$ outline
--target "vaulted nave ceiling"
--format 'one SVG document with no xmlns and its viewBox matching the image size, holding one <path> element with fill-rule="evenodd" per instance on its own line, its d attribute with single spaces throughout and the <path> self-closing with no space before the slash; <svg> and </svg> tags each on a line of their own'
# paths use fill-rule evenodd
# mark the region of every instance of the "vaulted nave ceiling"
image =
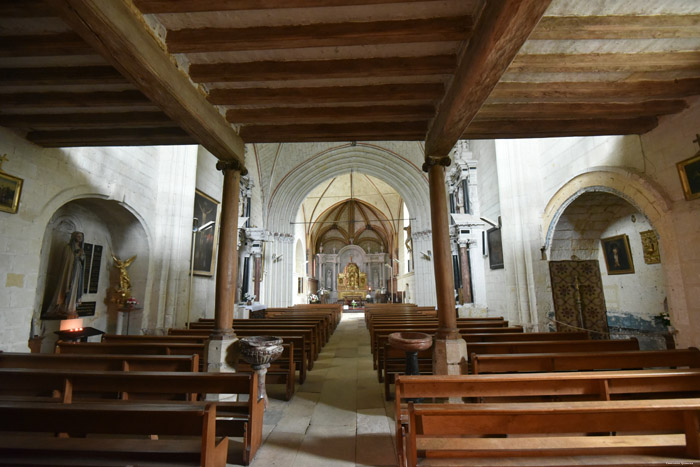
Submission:
<svg viewBox="0 0 700 467">
<path fill-rule="evenodd" d="M 0 124 L 14 129 L 41 146 L 57 146 L 201 143 L 219 158 L 242 160 L 243 143 L 384 140 L 426 141 L 427 156 L 443 157 L 458 139 L 533 137 L 645 133 L 656 126 L 659 116 L 682 111 L 690 97 L 700 95 L 700 2 L 692 0 L 451 0 L 429 1 L 369 0 L 73 0 L 0 0 Z"/>
</svg>

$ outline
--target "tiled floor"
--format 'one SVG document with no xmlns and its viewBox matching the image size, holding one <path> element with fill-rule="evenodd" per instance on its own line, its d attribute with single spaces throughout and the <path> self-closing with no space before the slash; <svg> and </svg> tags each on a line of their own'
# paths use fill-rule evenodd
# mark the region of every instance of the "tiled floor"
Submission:
<svg viewBox="0 0 700 467">
<path fill-rule="evenodd" d="M 265 415 L 264 442 L 251 466 L 256 467 L 280 466 L 289 467 L 313 467 L 396 466 L 396 461 L 393 429 L 393 407 L 391 402 L 385 404 L 382 384 L 378 383 L 376 373 L 373 369 L 369 344 L 369 335 L 364 323 L 364 313 L 345 313 L 342 321 L 321 353 L 303 386 L 297 386 L 297 391 L 291 400 L 286 402 L 276 397 L 276 386 L 269 387 L 270 404 Z"/>
</svg>

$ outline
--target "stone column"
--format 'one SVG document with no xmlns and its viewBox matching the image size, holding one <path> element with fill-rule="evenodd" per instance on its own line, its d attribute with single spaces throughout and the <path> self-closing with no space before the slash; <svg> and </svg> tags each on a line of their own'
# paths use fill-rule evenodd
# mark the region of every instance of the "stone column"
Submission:
<svg viewBox="0 0 700 467">
<path fill-rule="evenodd" d="M 473 303 L 473 299 L 471 287 L 471 276 L 470 259 L 468 245 L 469 244 L 461 243 L 459 245 L 459 255 L 461 264 L 462 282 L 463 297 L 464 303 Z"/>
<path fill-rule="evenodd" d="M 423 166 L 423 170 L 428 172 L 431 210 L 432 237 L 434 270 L 436 287 L 438 322 L 438 327 L 433 356 L 433 372 L 440 375 L 453 374 L 461 374 L 463 365 L 466 371 L 467 354 L 466 342 L 462 339 L 456 326 L 456 312 L 454 294 L 454 279 L 452 273 L 452 260 L 446 190 L 445 185 L 445 168 L 451 162 L 448 156 L 440 159 L 428 159 Z"/>
<path fill-rule="evenodd" d="M 262 258 L 261 254 L 254 254 L 254 275 L 253 279 L 254 285 L 254 293 L 258 301 L 261 302 L 260 293 L 260 285 L 261 279 L 262 273 L 261 275 Z"/>
<path fill-rule="evenodd" d="M 216 274 L 215 329 L 211 335 L 208 354 L 208 372 L 230 372 L 234 369 L 225 363 L 226 350 L 237 338 L 233 330 L 232 325 L 234 311 L 238 261 L 237 241 L 238 237 L 238 215 L 241 172 L 246 170 L 236 161 L 219 161 L 216 168 L 224 173 L 224 180 L 219 239 L 219 249 Z"/>
</svg>

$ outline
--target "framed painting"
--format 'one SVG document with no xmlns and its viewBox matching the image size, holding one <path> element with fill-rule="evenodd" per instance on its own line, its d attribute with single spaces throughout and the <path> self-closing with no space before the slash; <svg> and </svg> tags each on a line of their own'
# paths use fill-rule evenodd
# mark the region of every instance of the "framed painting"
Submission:
<svg viewBox="0 0 700 467">
<path fill-rule="evenodd" d="M 195 194 L 193 229 L 193 245 L 192 262 L 193 274 L 208 276 L 213 276 L 215 268 L 219 225 L 220 203 L 211 197 L 196 189 Z"/>
<path fill-rule="evenodd" d="M 503 269 L 504 265 L 503 252 L 501 236 L 501 228 L 492 228 L 487 231 L 488 253 L 490 269 Z"/>
<path fill-rule="evenodd" d="M 624 234 L 600 239 L 608 274 L 612 275 L 619 274 L 632 274 L 635 272 L 628 236 Z"/>
<path fill-rule="evenodd" d="M 684 194 L 686 200 L 690 200 L 700 198 L 700 151 L 695 156 L 677 163 L 677 166 Z"/>
<path fill-rule="evenodd" d="M 22 189 L 23 179 L 15 177 L 3 172 L 0 172 L 0 211 L 11 213 L 15 213 L 17 212 Z"/>
</svg>

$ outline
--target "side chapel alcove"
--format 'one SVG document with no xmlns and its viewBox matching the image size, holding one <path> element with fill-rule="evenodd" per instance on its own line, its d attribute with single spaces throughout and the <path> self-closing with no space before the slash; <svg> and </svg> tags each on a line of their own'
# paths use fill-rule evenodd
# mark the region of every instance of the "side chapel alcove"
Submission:
<svg viewBox="0 0 700 467">
<path fill-rule="evenodd" d="M 115 288 L 119 283 L 119 271 L 113 265 L 112 254 L 122 261 L 137 256 L 128 269 L 132 287 L 132 296 L 136 298 L 142 308 L 148 299 L 146 282 L 149 260 L 149 243 L 146 231 L 137 217 L 120 203 L 98 198 L 83 198 L 66 203 L 53 214 L 44 231 L 35 310 L 31 324 L 34 335 L 43 335 L 42 352 L 52 352 L 58 336 L 53 332 L 59 329 L 59 320 L 43 318 L 54 296 L 61 266 L 63 249 L 70 239 L 71 233 L 75 231 L 83 232 L 86 246 L 86 254 L 82 308 L 79 312 L 84 327 L 93 327 L 107 333 L 127 333 L 127 317 L 112 300 Z M 135 310 L 128 317 L 128 329 L 130 334 L 139 334 L 147 319 L 140 310 Z"/>
</svg>

